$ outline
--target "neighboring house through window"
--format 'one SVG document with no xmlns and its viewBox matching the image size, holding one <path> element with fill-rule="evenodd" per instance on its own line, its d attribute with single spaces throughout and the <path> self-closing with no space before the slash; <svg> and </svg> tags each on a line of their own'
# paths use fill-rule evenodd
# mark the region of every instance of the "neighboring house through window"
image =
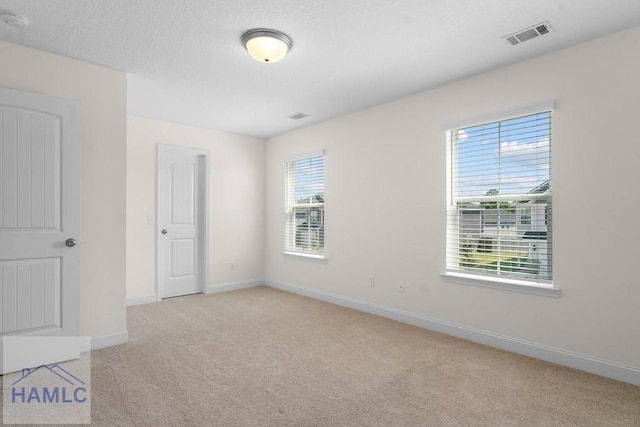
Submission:
<svg viewBox="0 0 640 427">
<path fill-rule="evenodd" d="M 462 273 L 483 276 L 487 279 L 495 278 L 520 279 L 544 284 L 552 281 L 551 186 L 551 108 L 536 113 L 454 128 L 447 131 L 448 188 L 447 193 L 447 272 Z"/>
<path fill-rule="evenodd" d="M 287 190 L 286 201 L 286 223 L 285 252 L 289 253 L 322 257 L 324 253 L 324 228 L 325 224 L 324 197 L 324 152 L 318 152 L 305 155 L 287 162 L 286 167 Z"/>
</svg>

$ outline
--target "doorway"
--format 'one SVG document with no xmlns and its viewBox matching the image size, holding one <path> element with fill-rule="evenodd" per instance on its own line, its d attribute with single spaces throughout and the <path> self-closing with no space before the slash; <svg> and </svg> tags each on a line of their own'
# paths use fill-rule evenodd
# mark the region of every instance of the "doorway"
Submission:
<svg viewBox="0 0 640 427">
<path fill-rule="evenodd" d="M 158 299 L 205 292 L 208 281 L 208 177 L 209 154 L 206 150 L 161 144 L 158 144 L 157 159 L 157 287 Z"/>
</svg>

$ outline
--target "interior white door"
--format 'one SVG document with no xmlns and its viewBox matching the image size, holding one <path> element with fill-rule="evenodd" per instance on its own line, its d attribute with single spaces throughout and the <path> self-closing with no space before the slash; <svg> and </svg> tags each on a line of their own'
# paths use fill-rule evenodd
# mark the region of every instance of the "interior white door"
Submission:
<svg viewBox="0 0 640 427">
<path fill-rule="evenodd" d="M 0 88 L 0 329 L 2 337 L 13 336 L 79 336 L 79 278 L 80 248 L 76 245 L 80 237 L 80 164 L 79 107 L 78 102 Z M 79 347 L 72 347 L 42 353 L 42 364 L 79 357 Z M 4 359 L 3 372 L 15 370 L 11 361 Z M 56 353 L 58 360 L 47 360 L 46 353 Z"/>
<path fill-rule="evenodd" d="M 164 298 L 203 292 L 205 280 L 205 240 L 204 236 L 205 220 L 206 157 L 206 151 L 158 144 L 158 222 L 158 290 L 160 297 Z"/>
</svg>

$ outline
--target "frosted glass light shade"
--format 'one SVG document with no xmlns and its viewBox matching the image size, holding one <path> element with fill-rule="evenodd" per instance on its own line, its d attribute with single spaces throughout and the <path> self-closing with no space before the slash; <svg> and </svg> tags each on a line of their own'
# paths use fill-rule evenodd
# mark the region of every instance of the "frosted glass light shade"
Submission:
<svg viewBox="0 0 640 427">
<path fill-rule="evenodd" d="M 274 30 L 262 29 L 255 29 L 244 33 L 242 37 L 242 43 L 253 58 L 260 62 L 267 63 L 273 63 L 282 59 L 292 47 L 292 40 L 285 34 Z"/>
</svg>

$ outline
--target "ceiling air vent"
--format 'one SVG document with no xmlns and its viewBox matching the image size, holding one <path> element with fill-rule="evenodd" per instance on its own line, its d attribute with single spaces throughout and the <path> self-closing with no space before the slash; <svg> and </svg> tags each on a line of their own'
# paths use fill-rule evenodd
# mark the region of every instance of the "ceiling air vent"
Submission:
<svg viewBox="0 0 640 427">
<path fill-rule="evenodd" d="M 542 24 L 536 27 L 536 31 L 541 35 L 543 35 L 549 33 L 549 26 L 545 24 Z"/>
<path fill-rule="evenodd" d="M 28 20 L 26 18 L 8 10 L 0 10 L 0 21 L 8 25 L 16 28 L 23 29 L 27 28 L 29 24 Z"/>
<path fill-rule="evenodd" d="M 308 114 L 302 113 L 297 113 L 287 117 L 290 119 L 295 120 L 297 120 L 302 119 L 309 116 Z"/>
<path fill-rule="evenodd" d="M 553 31 L 553 27 L 549 24 L 548 20 L 512 34 L 502 37 L 502 39 L 506 40 L 510 45 L 516 45 L 521 43 L 538 37 L 549 33 Z"/>
</svg>

